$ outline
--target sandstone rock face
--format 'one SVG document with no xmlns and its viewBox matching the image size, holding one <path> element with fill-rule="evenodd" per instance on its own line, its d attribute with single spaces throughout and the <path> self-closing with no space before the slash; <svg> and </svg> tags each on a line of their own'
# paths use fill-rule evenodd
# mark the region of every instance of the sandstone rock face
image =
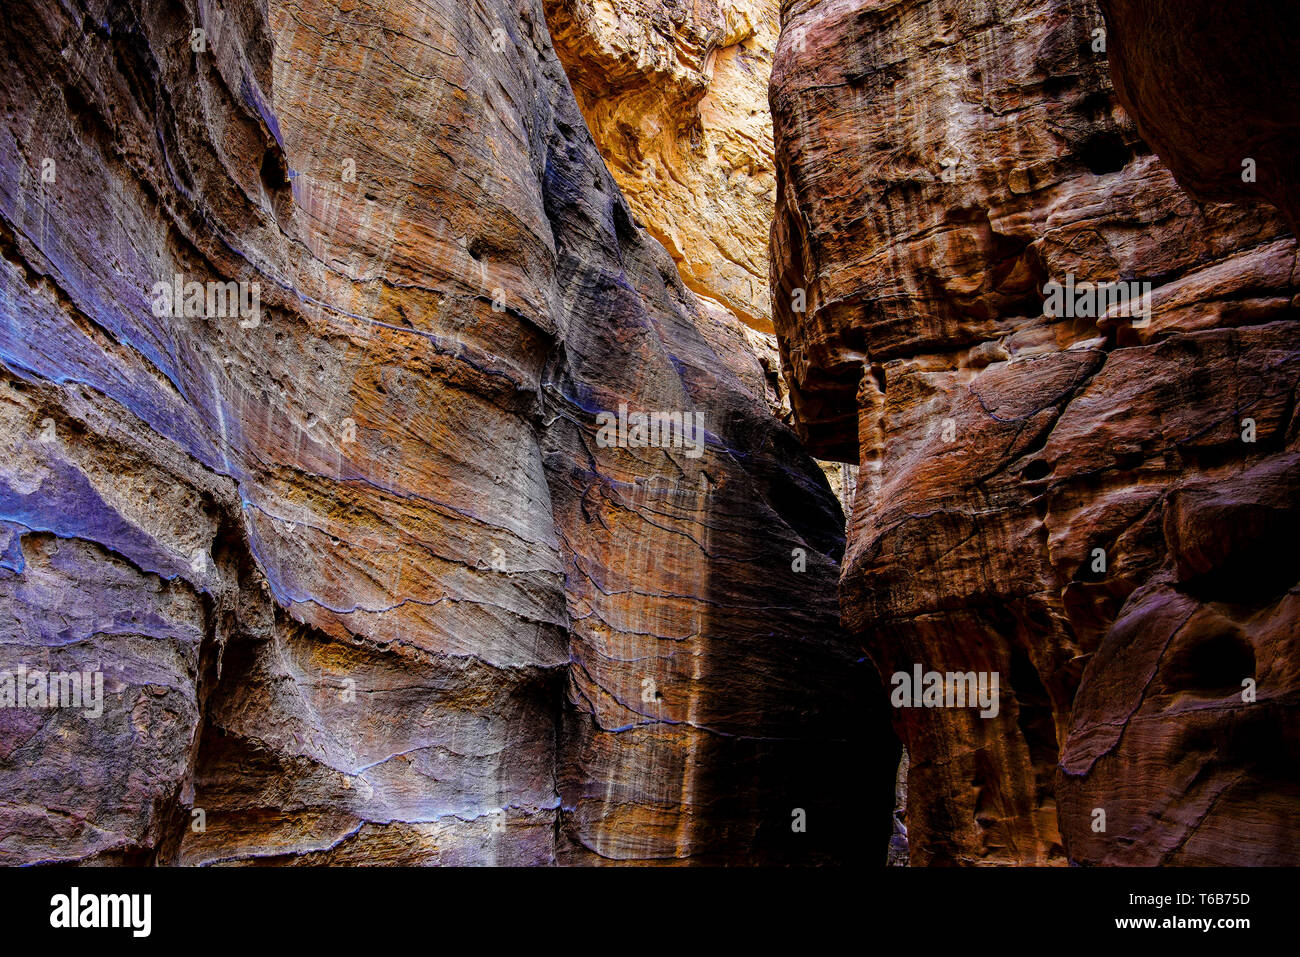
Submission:
<svg viewBox="0 0 1300 957">
<path fill-rule="evenodd" d="M 597 144 L 637 218 L 672 255 L 687 286 L 700 298 L 702 309 L 724 322 L 729 314 L 758 332 L 771 333 L 767 241 L 775 194 L 771 120 L 767 105 L 769 72 L 777 35 L 777 0 L 546 0 L 546 12 L 556 47 Z"/>
<path fill-rule="evenodd" d="M 1142 865 L 1244 863 L 1287 866 L 1300 861 L 1300 828 L 1294 819 L 1300 793 L 1295 771 L 1300 735 L 1295 718 L 1300 608 L 1299 572 L 1292 547 L 1300 522 L 1300 456 L 1284 453 L 1222 480 L 1189 481 L 1174 490 L 1165 501 L 1163 529 L 1173 568 L 1133 593 L 1084 673 L 1063 758 L 1062 816 L 1088 821 L 1095 807 L 1107 810 L 1105 834 L 1080 827 L 1071 836 L 1071 856 L 1088 863 Z M 1243 679 L 1252 680 L 1251 703 L 1243 703 Z"/>
<path fill-rule="evenodd" d="M 1118 93 L 1145 138 L 1188 190 L 1203 198 L 1221 201 L 1254 201 L 1262 196 L 1283 211 L 1294 233 L 1300 228 L 1300 69 L 1297 65 L 1295 37 L 1300 33 L 1300 8 L 1283 0 L 1250 0 L 1226 5 L 1205 0 L 1099 0 L 1109 31 L 1108 51 Z"/>
<path fill-rule="evenodd" d="M 755 357 L 764 374 L 765 396 L 772 413 L 790 425 L 793 417 L 771 320 L 768 245 L 775 195 L 775 175 L 768 87 L 777 32 L 778 0 L 696 0 L 681 4 L 668 0 L 547 0 L 545 8 L 556 46 L 588 125 L 635 218 L 671 253 L 702 314 Z M 828 482 L 842 503 L 847 502 L 838 463 L 821 463 Z"/>
<path fill-rule="evenodd" d="M 772 241 L 773 314 L 800 432 L 815 455 L 861 465 L 841 584 L 843 623 L 864 642 L 882 675 L 925 670 L 999 675 L 1001 704 L 995 717 L 968 707 L 897 708 L 893 720 L 909 756 L 906 830 L 911 863 L 1297 863 L 1296 717 L 1295 562 L 1270 561 L 1265 529 L 1283 536 L 1296 522 L 1289 473 L 1300 438 L 1294 395 L 1300 374 L 1296 241 L 1267 207 L 1205 205 L 1184 193 L 1120 107 L 1110 80 L 1101 12 L 1088 0 L 1015 2 L 787 0 L 772 80 L 779 192 Z M 1144 317 L 1083 294 L 1064 310 L 1048 303 L 1052 283 L 1151 282 L 1151 308 Z"/>
<path fill-rule="evenodd" d="M 639 229 L 585 129 L 535 0 L 157 5 L 93 1 L 16 7 L 2 36 L 0 190 L 0 441 L 0 668 L 103 674 L 103 716 L 69 708 L 0 709 L 0 862 L 287 863 L 814 862 L 882 852 L 889 833 L 893 756 L 882 714 L 866 706 L 879 682 L 835 623 L 842 517 L 820 472 L 764 406 L 764 372 L 734 332 L 702 316 L 666 252 Z M 691 448 L 606 447 L 597 415 L 623 405 L 701 415 L 699 455 Z M 224 286 L 168 311 L 172 284 L 233 282 L 239 306 L 220 316 Z"/>
</svg>

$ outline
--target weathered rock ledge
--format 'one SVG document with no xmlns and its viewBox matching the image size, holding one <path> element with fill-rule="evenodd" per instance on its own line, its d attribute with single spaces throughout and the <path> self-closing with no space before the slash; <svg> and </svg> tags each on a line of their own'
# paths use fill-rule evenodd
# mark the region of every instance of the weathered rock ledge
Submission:
<svg viewBox="0 0 1300 957">
<path fill-rule="evenodd" d="M 1129 22 L 1138 5 L 1172 19 L 1175 5 L 1110 3 L 1111 30 L 1090 0 L 1002 3 L 786 0 L 771 89 L 779 188 L 772 240 L 773 313 L 799 431 L 815 455 L 861 465 L 841 583 L 842 618 L 885 676 L 914 668 L 1000 675 L 1001 710 L 989 719 L 968 708 L 898 709 L 893 722 L 909 754 L 907 824 L 911 863 L 1296 863 L 1300 858 L 1300 794 L 1289 771 L 1297 760 L 1297 569 L 1278 546 L 1297 520 L 1292 478 L 1300 439 L 1295 392 L 1300 375 L 1296 241 L 1271 207 L 1214 205 L 1188 195 L 1143 141 L 1113 89 L 1106 47 L 1123 49 L 1140 119 L 1159 133 L 1193 189 L 1201 161 L 1247 145 L 1224 141 L 1217 120 L 1241 108 L 1240 124 L 1272 116 L 1274 133 L 1249 147 L 1264 165 L 1296 133 L 1295 62 L 1277 59 L 1266 19 L 1245 20 L 1216 51 L 1232 67 L 1223 73 L 1178 40 L 1191 32 L 1151 15 Z M 1049 283 L 1151 283 L 1147 321 L 1086 305 L 1055 317 L 1044 308 Z M 1255 47 L 1264 52 L 1261 67 L 1285 75 L 1276 104 L 1255 89 L 1221 91 Z M 1138 64 L 1148 36 L 1168 28 L 1157 48 L 1178 53 Z M 1293 175 L 1260 185 L 1285 208 Z M 1195 64 L 1204 67 L 1208 89 L 1183 82 Z M 1176 65 L 1159 88 L 1148 85 L 1168 61 Z M 1220 108 L 1199 119 L 1206 96 Z"/>
</svg>

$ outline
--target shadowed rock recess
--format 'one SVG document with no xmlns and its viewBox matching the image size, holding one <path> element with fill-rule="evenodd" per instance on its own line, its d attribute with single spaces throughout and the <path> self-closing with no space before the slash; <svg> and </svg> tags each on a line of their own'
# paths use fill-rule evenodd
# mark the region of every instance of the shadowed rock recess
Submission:
<svg viewBox="0 0 1300 957">
<path fill-rule="evenodd" d="M 771 85 L 779 189 L 771 255 L 773 315 L 798 426 L 813 455 L 861 465 L 841 583 L 843 624 L 866 645 L 881 675 L 925 670 L 997 673 L 1002 697 L 996 717 L 963 707 L 897 708 L 893 720 L 909 756 L 906 821 L 912 864 L 1300 864 L 1300 647 L 1297 561 L 1300 343 L 1296 242 L 1273 207 L 1209 203 L 1264 195 L 1294 213 L 1297 117 L 1295 35 L 1270 21 L 1271 3 L 1229 5 L 1207 22 L 1196 17 L 1216 4 L 1107 2 L 1110 24 L 1088 0 L 786 0 Z M 1148 317 L 1111 308 L 1047 308 L 1048 285 L 1077 283 L 1151 282 Z M 1120 106 L 1111 79 L 1108 46 L 1144 126 L 1198 198 L 1183 191 Z M 1258 158 L 1258 193 L 1242 187 L 1243 157 Z"/>
<path fill-rule="evenodd" d="M 1200 0 L 1099 0 L 1111 31 L 1108 51 L 1119 95 L 1145 138 L 1189 190 L 1204 199 L 1231 201 L 1266 199 L 1280 209 L 1295 233 L 1300 225 L 1300 72 L 1296 67 L 1300 6 L 1281 0 L 1242 0 L 1229 4 Z"/>
<path fill-rule="evenodd" d="M 820 471 L 766 407 L 764 370 L 722 325 L 704 318 L 669 254 L 641 230 L 598 154 L 550 44 L 542 1 L 73 2 L 7 8 L 0 38 L 0 313 L 0 669 L 103 672 L 104 715 L 31 707 L 0 710 L 0 863 L 809 863 L 884 859 L 897 759 L 879 679 L 837 623 L 843 519 Z M 601 447 L 596 414 L 628 408 L 700 413 L 706 450 Z M 167 316 L 154 286 L 180 282 L 257 284 L 260 311 L 223 318 Z M 1262 447 L 1279 442 L 1283 406 L 1261 397 L 1289 374 L 1280 352 L 1247 351 L 1226 336 L 1204 340 L 1207 361 L 1254 365 Z M 1249 257 L 1264 281 L 1289 249 L 1265 224 Z M 1272 327 L 1253 321 L 1237 335 L 1267 338 Z"/>
</svg>

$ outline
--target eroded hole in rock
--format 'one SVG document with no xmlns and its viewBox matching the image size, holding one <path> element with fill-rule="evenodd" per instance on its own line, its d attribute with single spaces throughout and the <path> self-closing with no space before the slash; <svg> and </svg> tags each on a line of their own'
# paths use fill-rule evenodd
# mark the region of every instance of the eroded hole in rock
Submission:
<svg viewBox="0 0 1300 957">
<path fill-rule="evenodd" d="M 289 187 L 289 182 L 287 165 L 282 152 L 277 148 L 266 150 L 260 168 L 260 174 L 263 185 L 269 194 L 274 194 Z"/>
<path fill-rule="evenodd" d="M 289 166 L 283 152 L 277 144 L 265 151 L 259 170 L 260 179 L 274 216 L 277 221 L 284 221 L 291 211 L 293 200 Z"/>
<path fill-rule="evenodd" d="M 1052 471 L 1052 467 L 1050 463 L 1043 459 L 1038 459 L 1029 463 L 1022 472 L 1023 476 L 1027 481 L 1034 482 L 1040 481 L 1048 477 Z"/>
<path fill-rule="evenodd" d="M 1164 688 L 1171 693 L 1186 692 L 1205 697 L 1220 697 L 1241 693 L 1244 679 L 1255 677 L 1256 659 L 1253 646 L 1246 637 L 1234 631 L 1223 631 L 1201 639 L 1189 641 L 1172 651 L 1168 660 L 1162 665 L 1161 676 Z"/>
<path fill-rule="evenodd" d="M 1086 138 L 1079 151 L 1079 159 L 1094 175 L 1104 175 L 1118 172 L 1126 166 L 1131 156 L 1131 151 L 1119 134 L 1110 132 L 1098 132 Z"/>
</svg>

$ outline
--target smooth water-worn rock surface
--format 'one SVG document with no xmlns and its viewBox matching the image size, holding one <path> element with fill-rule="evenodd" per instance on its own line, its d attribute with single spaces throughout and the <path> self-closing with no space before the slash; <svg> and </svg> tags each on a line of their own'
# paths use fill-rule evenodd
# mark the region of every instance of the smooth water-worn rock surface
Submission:
<svg viewBox="0 0 1300 957">
<path fill-rule="evenodd" d="M 1300 74 L 1296 64 L 1296 38 L 1300 30 L 1300 7 L 1285 0 L 1246 0 L 1228 5 L 1204 0 L 1098 0 L 1110 31 L 1108 51 L 1118 94 L 1146 140 L 1188 189 L 1200 198 L 1231 202 L 1265 199 L 1280 209 L 1294 231 L 1300 227 Z"/>
</svg>

